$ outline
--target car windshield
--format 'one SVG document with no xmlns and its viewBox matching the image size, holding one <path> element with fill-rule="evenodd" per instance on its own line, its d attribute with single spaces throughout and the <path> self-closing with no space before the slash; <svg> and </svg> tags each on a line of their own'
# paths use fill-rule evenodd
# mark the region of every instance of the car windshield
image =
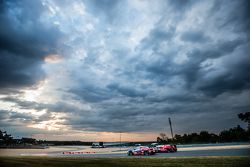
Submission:
<svg viewBox="0 0 250 167">
<path fill-rule="evenodd" d="M 135 149 L 136 149 L 149 148 L 146 146 L 138 146 L 140 147 L 136 147 Z"/>
</svg>

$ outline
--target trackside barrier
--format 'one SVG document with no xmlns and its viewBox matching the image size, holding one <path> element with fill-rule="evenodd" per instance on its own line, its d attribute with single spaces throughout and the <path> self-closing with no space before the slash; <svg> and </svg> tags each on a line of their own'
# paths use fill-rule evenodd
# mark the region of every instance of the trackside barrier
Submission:
<svg viewBox="0 0 250 167">
<path fill-rule="evenodd" d="M 64 152 L 61 154 L 90 154 L 95 153 L 97 152 Z"/>
</svg>

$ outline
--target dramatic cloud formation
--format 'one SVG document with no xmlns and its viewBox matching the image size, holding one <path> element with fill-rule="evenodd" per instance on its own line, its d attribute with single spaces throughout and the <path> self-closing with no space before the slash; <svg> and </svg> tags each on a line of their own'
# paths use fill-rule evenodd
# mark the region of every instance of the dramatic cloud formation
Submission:
<svg viewBox="0 0 250 167">
<path fill-rule="evenodd" d="M 206 130 L 217 132 L 241 123 L 237 117 L 237 113 L 249 111 L 250 87 L 250 30 L 250 15 L 249 1 L 245 0 L 231 1 L 222 1 L 212 0 L 202 1 L 182 0 L 170 1 L 160 0 L 152 1 L 94 0 L 72 1 L 46 0 L 34 1 L 24 0 L 20 1 L 0 0 L 0 119 L 0 128 L 8 130 L 19 135 L 32 135 L 36 137 L 52 139 L 63 136 L 71 140 L 73 135 L 77 136 L 82 140 L 98 140 L 102 137 L 106 140 L 118 140 L 111 135 L 123 131 L 127 136 L 126 140 L 153 140 L 159 132 L 168 132 L 167 118 L 172 117 L 175 133 L 186 133 L 201 130 Z"/>
</svg>

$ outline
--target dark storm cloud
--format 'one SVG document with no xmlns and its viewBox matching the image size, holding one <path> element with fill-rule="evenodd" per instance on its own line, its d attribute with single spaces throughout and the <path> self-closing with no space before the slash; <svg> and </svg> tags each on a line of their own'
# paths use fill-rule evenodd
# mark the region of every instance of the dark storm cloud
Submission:
<svg viewBox="0 0 250 167">
<path fill-rule="evenodd" d="M 156 24 L 156 27 L 150 31 L 149 35 L 141 41 L 141 44 L 139 49 L 145 49 L 152 48 L 152 50 L 157 51 L 157 50 L 162 42 L 167 42 L 171 40 L 174 35 L 175 31 L 175 28 L 171 26 L 167 28 L 158 27 Z"/>
<path fill-rule="evenodd" d="M 192 6 L 192 4 L 196 1 L 188 0 L 176 0 L 174 1 L 169 1 L 169 3 L 171 6 L 172 7 L 176 10 L 181 10 L 182 11 L 191 6 Z"/>
<path fill-rule="evenodd" d="M 205 35 L 204 34 L 203 32 L 199 31 L 188 31 L 190 32 L 186 32 L 181 35 L 181 39 L 184 41 L 198 43 L 203 42 L 201 43 L 209 41 L 210 38 Z"/>
<path fill-rule="evenodd" d="M 121 5 L 126 2 L 122 0 L 86 0 L 82 1 L 87 5 L 87 10 L 91 13 L 92 13 L 99 18 L 101 18 L 105 20 L 107 22 L 113 24 L 117 22 L 116 19 L 116 18 L 120 18 L 119 17 L 122 12 L 120 11 L 123 10 L 122 6 Z"/>
<path fill-rule="evenodd" d="M 214 44 L 210 46 L 207 48 L 199 49 L 195 49 L 188 53 L 188 56 L 189 60 L 183 65 L 179 67 L 179 71 L 178 74 L 184 76 L 186 80 L 188 85 L 192 84 L 202 78 L 203 73 L 200 71 L 202 70 L 201 63 L 209 59 L 214 59 L 219 58 L 223 56 L 226 56 L 231 53 L 244 42 L 241 40 L 235 40 L 233 41 L 221 41 L 217 43 L 219 44 Z M 227 69 L 230 70 L 232 69 Z M 247 74 L 242 74 L 245 75 Z"/>
<path fill-rule="evenodd" d="M 243 30 L 247 32 L 248 36 L 249 39 L 250 27 L 250 11 L 249 13 L 250 7 L 250 2 L 246 0 L 243 0 L 241 3 L 241 13 L 239 17 L 240 20 L 238 20 L 242 23 L 241 25 Z"/>
<path fill-rule="evenodd" d="M 90 1 L 86 1 L 87 3 L 91 3 L 91 5 L 94 5 L 92 6 L 100 10 L 105 13 L 109 12 L 115 9 L 117 4 L 119 3 L 119 0 L 91 0 Z M 99 10 L 94 10 L 97 11 Z"/>
<path fill-rule="evenodd" d="M 28 59 L 30 58 L 24 58 L 19 55 L 14 54 L 7 51 L 1 50 L 0 53 L 1 54 L 0 63 L 1 68 L 0 72 L 0 76 L 1 78 L 0 83 L 1 89 L 10 87 L 29 86 L 33 84 L 38 80 L 43 78 L 43 74 L 41 70 L 39 68 L 36 72 L 36 66 L 40 66 L 39 61 Z"/>
<path fill-rule="evenodd" d="M 212 106 L 209 104 L 204 105 L 204 103 L 196 102 L 198 103 L 187 103 L 184 109 L 183 104 L 174 105 L 173 103 L 171 107 L 164 107 L 159 103 L 156 105 L 149 105 L 141 103 L 137 103 L 137 106 L 131 107 L 132 103 L 125 103 L 122 105 L 118 105 L 116 104 L 113 106 L 109 104 L 100 113 L 94 116 L 90 114 L 91 115 L 87 115 L 88 119 L 84 119 L 84 116 L 78 115 L 75 117 L 71 117 L 67 119 L 67 123 L 77 130 L 85 129 L 93 131 L 100 131 L 117 132 L 121 131 L 130 132 L 150 132 L 154 131 L 156 132 L 166 130 L 164 125 L 166 125 L 167 117 L 171 115 L 180 116 L 174 120 L 175 122 L 183 119 L 181 115 L 205 115 L 210 112 L 211 112 L 211 108 L 217 107 L 216 110 L 214 108 L 213 112 L 218 112 L 223 109 L 220 105 Z M 195 118 L 189 118 L 189 121 L 195 121 Z M 216 120 L 216 114 L 211 118 Z M 178 130 L 180 128 L 182 123 L 178 124 Z M 215 122 L 212 120 L 208 120 L 207 122 Z"/>
<path fill-rule="evenodd" d="M 250 69 L 250 59 L 247 53 L 249 53 L 249 49 L 250 43 L 247 44 L 242 46 L 238 48 L 238 52 L 236 52 L 237 58 L 233 58 L 226 61 L 224 65 L 226 69 L 226 71 L 222 74 L 215 77 L 209 80 L 205 80 L 201 82 L 198 83 L 198 87 L 205 92 L 210 95 L 217 95 L 224 92 L 233 91 L 241 91 L 248 90 L 250 87 L 250 75 L 248 74 Z"/>
<path fill-rule="evenodd" d="M 241 39 L 237 39 L 230 41 L 220 41 L 212 43 L 199 49 L 195 48 L 187 53 L 188 59 L 186 62 L 180 65 L 175 63 L 173 60 L 174 56 L 179 52 L 174 50 L 174 51 L 169 53 L 157 52 L 157 48 L 152 54 L 153 58 L 149 63 L 140 62 L 137 66 L 138 70 L 144 70 L 149 73 L 148 77 L 155 79 L 159 85 L 166 84 L 166 81 L 170 79 L 175 76 L 180 76 L 184 78 L 187 87 L 190 88 L 192 87 L 196 89 L 194 86 L 197 81 L 200 85 L 198 89 L 202 90 L 209 94 L 209 92 L 211 89 L 211 94 L 217 95 L 224 92 L 226 90 L 230 91 L 230 89 L 222 89 L 218 84 L 218 88 L 216 85 L 212 86 L 213 81 L 209 82 L 205 81 L 203 86 L 201 78 L 204 74 L 210 71 L 203 71 L 203 68 L 201 66 L 204 61 L 211 59 L 216 59 L 231 54 L 239 47 L 248 41 Z M 226 67 L 228 71 L 228 74 L 232 74 L 236 71 L 239 71 L 243 73 L 237 75 L 241 76 L 244 75 L 243 79 L 244 78 L 248 78 L 245 68 L 248 60 L 242 64 L 243 69 L 241 70 L 231 69 L 231 67 Z M 239 76 L 238 79 L 228 76 L 228 77 L 232 79 L 228 83 L 233 86 L 235 83 L 235 87 L 231 89 L 234 90 L 238 88 L 236 85 L 240 84 L 247 85 L 247 82 L 241 80 Z M 228 88 L 231 87 L 227 84 L 227 77 L 222 75 L 220 78 L 213 78 L 215 82 L 219 79 L 222 84 L 221 86 L 228 85 Z M 201 39 L 193 39 L 187 39 L 195 43 L 198 41 L 200 44 Z M 154 43 L 155 40 L 148 40 L 146 45 L 151 46 L 151 43 Z M 168 40 L 166 40 L 159 38 L 159 41 L 155 43 L 160 43 Z M 248 52 L 245 47 L 243 47 L 244 52 L 239 54 L 244 54 Z M 204 85 L 212 84 L 211 85 L 210 89 Z M 145 41 L 143 40 L 142 44 L 145 45 Z M 224 79 L 225 83 L 222 82 Z M 158 47 L 160 45 L 155 45 Z M 242 61 L 238 63 L 243 63 Z M 152 35 L 150 32 L 150 36 Z M 146 48 L 149 49 L 150 47 Z M 200 32 L 197 33 L 200 34 Z"/>
<path fill-rule="evenodd" d="M 81 100 L 83 100 L 87 102 L 93 103 L 100 102 L 104 100 L 108 100 L 108 99 L 112 98 L 112 94 L 108 92 L 105 90 L 95 87 L 84 87 L 82 88 L 75 88 L 70 90 L 69 92 L 73 93 L 78 96 L 77 97 L 76 99 Z"/>
<path fill-rule="evenodd" d="M 31 123 L 34 119 L 35 118 L 31 116 L 31 115 L 23 113 L 19 113 L 14 111 L 2 110 L 0 110 L 0 116 L 1 120 L 0 127 L 12 126 L 25 125 L 27 123 Z"/>
<path fill-rule="evenodd" d="M 125 96 L 132 97 L 132 98 L 135 97 L 145 97 L 146 95 L 146 93 L 141 91 L 136 90 L 133 88 L 132 88 L 121 86 L 118 84 L 111 84 L 107 86 L 108 90 L 109 88 L 111 92 L 116 91 L 121 94 Z"/>
<path fill-rule="evenodd" d="M 238 33 L 242 33 L 242 32 L 246 33 L 248 38 L 249 38 L 250 23 L 249 21 L 250 15 L 249 11 L 250 9 L 250 5 L 248 0 L 240 0 L 240 1 L 228 3 L 228 5 L 225 5 L 226 1 L 215 1 L 214 6 L 211 11 L 211 16 L 213 16 L 217 11 L 222 12 L 226 10 L 227 14 L 227 16 L 223 18 L 220 18 L 224 16 L 222 16 L 218 17 L 216 21 L 216 22 L 221 30 L 229 28 Z"/>
<path fill-rule="evenodd" d="M 161 82 L 167 78 L 163 76 L 170 75 L 168 74 L 172 75 L 177 72 L 176 67 L 172 60 L 175 54 L 178 52 L 174 49 L 167 52 L 162 51 L 162 45 L 166 45 L 171 44 L 172 40 L 172 39 L 175 35 L 175 29 L 172 25 L 166 28 L 158 28 L 161 27 L 158 22 L 155 27 L 150 32 L 147 37 L 141 40 L 140 44 L 137 48 L 138 53 L 138 57 L 135 59 L 137 60 L 132 62 L 136 62 L 136 70 L 142 71 L 146 71 L 154 74 L 148 74 L 147 78 L 148 77 L 151 78 L 156 79 L 160 82 Z M 153 58 L 149 61 L 146 61 L 143 59 L 144 55 L 142 54 L 147 54 L 147 52 L 150 52 L 150 56 Z"/>
<path fill-rule="evenodd" d="M 136 131 L 145 131 L 142 126 L 146 127 L 147 123 L 147 122 L 143 121 L 143 119 L 141 116 L 141 111 L 134 111 L 130 109 L 124 109 L 124 106 L 119 106 L 119 109 L 117 105 L 116 104 L 116 108 L 110 107 L 109 110 L 103 111 L 101 113 L 93 115 L 92 114 L 86 115 L 82 115 L 80 114 L 76 117 L 72 117 L 68 118 L 66 123 L 74 128 L 79 129 L 77 130 L 84 129 L 94 131 L 118 132 L 121 131 L 129 132 Z M 86 117 L 89 119 L 84 119 L 84 117 Z"/>
<path fill-rule="evenodd" d="M 23 120 L 27 119 L 31 119 L 33 117 L 31 116 L 26 114 L 14 112 L 10 112 L 10 118 L 13 119 L 25 119 Z"/>
<path fill-rule="evenodd" d="M 78 1 L 84 3 L 84 11 L 79 6 L 75 5 L 72 20 L 80 12 L 84 23 L 78 25 L 62 22 L 69 19 L 61 13 L 63 19 L 56 18 L 61 27 L 66 33 L 70 32 L 66 39 L 67 47 L 64 48 L 70 58 L 58 65 L 48 65 L 46 73 L 52 73 L 53 89 L 59 85 L 62 95 L 55 96 L 57 101 L 43 103 L 21 100 L 13 96 L 0 99 L 4 102 L 12 102 L 16 108 L 28 110 L 47 111 L 41 116 L 34 118 L 27 115 L 8 111 L 0 111 L 0 116 L 7 125 L 11 121 L 18 120 L 23 123 L 31 121 L 38 123 L 43 121 L 57 119 L 52 115 L 62 113 L 65 122 L 60 123 L 79 130 L 118 132 L 146 131 L 155 132 L 164 130 L 168 117 L 172 117 L 179 132 L 194 130 L 201 128 L 216 130 L 233 126 L 238 123 L 237 114 L 249 110 L 250 67 L 249 18 L 249 1 L 187 1 L 183 0 L 173 1 L 157 1 L 151 5 L 150 1 L 141 2 L 132 7 L 129 1 Z M 0 52 L 1 56 L 0 83 L 1 88 L 7 89 L 33 85 L 44 77 L 43 72 L 40 68 L 45 55 L 56 52 L 57 39 L 61 35 L 57 28 L 43 24 L 38 19 L 44 9 L 42 5 L 36 1 L 22 1 L 25 3 L 2 1 L 1 10 Z M 88 22 L 91 28 L 81 31 Z M 63 7 L 71 6 L 65 2 Z M 79 28 L 79 32 L 75 32 L 75 28 Z M 146 10 L 147 14 L 139 13 Z M 151 11 L 151 7 L 158 9 Z M 62 70 L 67 69 L 67 74 Z M 77 58 L 73 57 L 75 52 Z"/>
<path fill-rule="evenodd" d="M 210 36 L 210 29 L 201 28 L 195 29 L 186 29 L 182 32 L 177 32 L 176 27 L 185 17 L 185 12 L 182 12 L 183 17 L 178 17 L 178 20 L 168 27 L 164 27 L 165 23 L 164 14 L 143 39 L 139 43 L 136 48 L 136 57 L 129 59 L 126 70 L 120 71 L 118 77 L 124 77 L 130 85 L 136 85 L 133 87 L 125 87 L 123 82 L 114 81 L 106 86 L 107 90 L 105 88 L 92 90 L 85 89 L 80 96 L 86 101 L 96 104 L 92 105 L 94 112 L 89 115 L 87 120 L 79 111 L 77 118 L 73 117 L 69 118 L 67 123 L 77 129 L 83 128 L 88 130 L 117 132 L 122 131 L 155 131 L 164 129 L 158 122 L 164 123 L 169 115 L 175 117 L 179 130 L 184 127 L 181 126 L 183 120 L 202 123 L 200 120 L 203 116 L 210 118 L 201 126 L 204 128 L 217 129 L 220 123 L 216 118 L 221 116 L 221 120 L 225 126 L 232 126 L 232 122 L 237 122 L 237 113 L 245 111 L 247 107 L 245 103 L 246 99 L 249 95 L 249 62 L 248 53 L 249 40 L 245 38 L 249 31 L 245 29 L 248 19 L 242 10 L 237 12 L 237 21 L 231 16 L 230 12 L 225 14 L 225 18 L 221 19 L 222 11 L 226 5 L 224 1 L 222 7 L 214 8 L 207 15 L 204 19 L 208 19 L 212 14 L 214 18 L 204 25 L 221 22 L 213 28 L 222 32 L 221 25 L 226 22 L 225 26 L 232 28 L 226 30 L 233 33 L 237 29 L 241 29 L 243 34 L 235 34 L 234 38 L 230 39 L 226 37 L 218 39 Z M 179 1 L 175 3 L 171 1 L 173 8 L 178 4 L 183 4 L 186 12 L 195 5 L 193 2 Z M 187 59 L 181 63 L 176 63 L 174 59 L 183 51 L 187 55 Z M 230 105 L 232 97 L 234 99 L 240 98 L 244 103 L 237 102 L 237 110 Z M 153 90 L 160 87 L 178 88 L 174 93 L 160 89 L 158 92 Z M 221 60 L 221 64 L 215 67 L 210 64 L 203 65 L 212 60 L 216 61 Z M 151 84 L 146 86 L 139 83 L 140 79 L 150 80 Z M 175 41 L 180 37 L 182 41 L 188 44 L 183 46 Z M 238 7 L 245 8 L 241 0 Z M 231 9 L 235 8 L 229 3 L 227 7 Z M 191 123 L 186 124 L 193 127 L 196 125 Z M 223 72 L 215 71 L 222 68 Z M 178 82 L 173 79 L 180 78 Z M 246 95 L 241 97 L 244 91 Z"/>
<path fill-rule="evenodd" d="M 9 112 L 5 110 L 1 110 L 0 115 L 1 120 L 4 120 L 7 118 L 7 113 Z M 2 122 L 3 121 L 1 121 L 1 122 Z"/>
<path fill-rule="evenodd" d="M 36 102 L 21 100 L 15 97 L 16 98 L 12 97 L 3 97 L 5 98 L 0 98 L 0 100 L 13 103 L 18 107 L 20 107 L 22 109 L 33 109 L 40 110 L 44 109 L 43 105 L 40 104 Z"/>
<path fill-rule="evenodd" d="M 58 38 L 60 33 L 56 28 L 49 26 L 44 25 L 39 19 L 44 8 L 40 1 L 27 1 L 1 1 L 1 5 L 0 22 L 1 25 L 0 30 L 0 55 L 1 53 L 0 62 L 0 88 L 3 93 L 3 89 L 10 88 L 16 88 L 30 86 L 36 83 L 40 80 L 44 78 L 44 74 L 40 67 L 43 61 L 44 57 L 48 54 L 56 53 L 56 42 Z"/>
<path fill-rule="evenodd" d="M 38 111 L 40 111 L 45 110 L 49 112 L 62 113 L 77 113 L 82 111 L 78 108 L 76 106 L 61 102 L 57 102 L 52 104 L 48 103 L 47 104 L 43 103 L 39 103 L 32 101 L 21 100 L 17 98 L 11 97 L 7 97 L 3 98 L 0 98 L 0 100 L 13 103 L 16 108 L 24 109 L 28 110 L 30 109 L 34 109 Z"/>
</svg>

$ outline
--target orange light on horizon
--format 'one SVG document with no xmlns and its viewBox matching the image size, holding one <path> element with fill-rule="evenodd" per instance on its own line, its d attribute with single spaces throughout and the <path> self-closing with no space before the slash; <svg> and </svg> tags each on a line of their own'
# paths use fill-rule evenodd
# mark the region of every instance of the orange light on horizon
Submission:
<svg viewBox="0 0 250 167">
<path fill-rule="evenodd" d="M 68 130 L 66 131 L 65 131 L 61 134 L 46 134 L 46 140 L 56 140 L 60 141 L 65 140 L 71 141 L 76 140 L 82 141 L 101 142 L 119 142 L 120 140 L 120 133 L 108 132 L 76 132 Z M 132 133 L 121 133 L 121 142 L 129 142 L 148 141 L 155 141 L 158 135 L 158 133 L 144 132 L 137 132 L 139 133 L 134 132 Z M 44 139 L 45 134 L 37 134 L 33 136 L 38 139 Z M 53 130 L 57 131 L 57 129 L 50 129 Z"/>
<path fill-rule="evenodd" d="M 48 63 L 57 63 L 62 60 L 62 57 L 60 55 L 54 54 L 49 54 L 51 55 L 47 55 L 44 59 L 45 62 Z"/>
</svg>

